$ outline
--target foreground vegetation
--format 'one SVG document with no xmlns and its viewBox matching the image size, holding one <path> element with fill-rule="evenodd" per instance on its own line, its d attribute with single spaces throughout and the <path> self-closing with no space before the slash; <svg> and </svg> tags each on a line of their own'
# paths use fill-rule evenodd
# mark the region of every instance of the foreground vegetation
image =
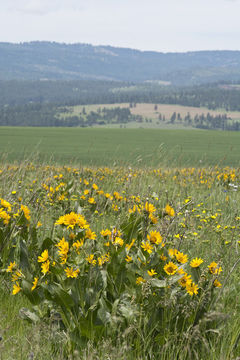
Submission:
<svg viewBox="0 0 240 360">
<path fill-rule="evenodd" d="M 160 168 L 80 167 L 21 164 L 4 166 L 0 169 L 0 227 L 1 303 L 0 352 L 3 359 L 107 359 L 215 359 L 236 359 L 240 350 L 239 283 L 239 187 L 240 173 L 238 168 Z M 16 315 L 20 309 L 21 321 Z"/>
<path fill-rule="evenodd" d="M 64 164 L 68 162 L 77 166 L 81 165 L 92 166 L 122 166 L 149 167 L 158 167 L 169 166 L 173 167 L 196 166 L 239 166 L 240 140 L 240 134 L 236 132 L 208 131 L 204 130 L 189 130 L 131 129 L 101 129 L 95 128 L 91 129 L 53 128 L 28 128 L 0 127 L 0 150 L 2 154 L 2 162 L 21 161 L 24 157 L 33 161 L 37 159 L 53 164 L 57 163 Z"/>
</svg>

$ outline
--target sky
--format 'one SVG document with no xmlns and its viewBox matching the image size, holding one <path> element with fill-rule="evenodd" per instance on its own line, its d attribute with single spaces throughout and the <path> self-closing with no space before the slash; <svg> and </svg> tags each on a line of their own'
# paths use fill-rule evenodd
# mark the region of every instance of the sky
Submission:
<svg viewBox="0 0 240 360">
<path fill-rule="evenodd" d="M 96 45 L 107 45 L 132 48 L 142 50 L 150 50 L 164 52 L 179 52 L 203 50 L 240 50 L 240 0 L 0 0 L 0 41 L 17 43 L 21 42 L 41 40 L 65 43 L 86 43 Z"/>
</svg>

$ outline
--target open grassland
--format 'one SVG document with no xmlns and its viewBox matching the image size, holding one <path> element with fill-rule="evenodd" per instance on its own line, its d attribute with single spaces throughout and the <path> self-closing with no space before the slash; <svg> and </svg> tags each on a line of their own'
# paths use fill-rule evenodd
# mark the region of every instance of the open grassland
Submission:
<svg viewBox="0 0 240 360">
<path fill-rule="evenodd" d="M 240 170 L 236 168 L 206 167 L 177 168 L 101 167 L 71 167 L 69 162 L 62 166 L 34 164 L 25 162 L 17 165 L 3 164 L 0 170 L 0 359 L 89 360 L 160 360 L 236 360 L 240 352 L 240 279 L 239 275 L 240 217 L 239 211 L 240 191 Z"/>
<path fill-rule="evenodd" d="M 208 113 L 213 116 L 222 115 L 227 114 L 228 117 L 234 120 L 240 120 L 240 112 L 236 111 L 227 111 L 224 109 L 210 110 L 205 107 L 198 107 L 186 106 L 170 104 L 156 104 L 158 109 L 155 109 L 155 104 L 147 103 L 136 103 L 134 107 L 129 107 L 129 103 L 121 103 L 117 104 L 98 104 L 82 106 L 83 105 L 73 106 L 67 107 L 70 113 L 61 113 L 61 117 L 78 116 L 85 110 L 87 114 L 93 111 L 95 112 L 99 109 L 108 108 L 108 109 L 120 107 L 121 108 L 129 108 L 130 112 L 134 115 L 141 115 L 145 119 L 151 119 L 154 121 L 152 123 L 146 122 L 139 124 L 134 124 L 139 127 L 141 126 L 148 127 L 159 126 L 158 122 L 159 114 L 165 116 L 166 120 L 170 120 L 173 113 L 180 114 L 183 119 L 189 113 L 192 119 L 197 115 L 205 114 L 205 117 Z M 130 127 L 134 125 L 130 123 L 125 126 Z M 169 125 L 165 123 L 164 126 L 166 127 Z"/>
<path fill-rule="evenodd" d="M 10 161 L 21 161 L 25 159 L 32 160 L 36 157 L 42 161 L 64 163 L 69 161 L 74 164 L 100 166 L 126 165 L 135 166 L 159 166 L 178 167 L 211 165 L 230 166 L 239 166 L 240 160 L 240 132 L 232 132 L 197 130 L 164 130 L 142 129 L 107 129 L 85 128 L 30 128 L 0 127 L 0 149 L 3 162 Z"/>
</svg>

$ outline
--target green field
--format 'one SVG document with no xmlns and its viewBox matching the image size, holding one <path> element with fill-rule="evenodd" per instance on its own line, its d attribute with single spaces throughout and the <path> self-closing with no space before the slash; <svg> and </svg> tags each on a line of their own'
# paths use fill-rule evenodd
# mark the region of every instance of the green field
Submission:
<svg viewBox="0 0 240 360">
<path fill-rule="evenodd" d="M 160 166 L 177 167 L 218 165 L 223 166 L 240 166 L 240 133 L 232 132 L 193 130 L 121 129 L 77 128 L 30 128 L 0 127 L 0 140 L 1 162 L 21 161 L 25 159 L 32 161 L 36 160 L 64 163 L 69 161 L 73 164 L 79 165 L 106 166 L 120 165 L 143 166 Z"/>
</svg>

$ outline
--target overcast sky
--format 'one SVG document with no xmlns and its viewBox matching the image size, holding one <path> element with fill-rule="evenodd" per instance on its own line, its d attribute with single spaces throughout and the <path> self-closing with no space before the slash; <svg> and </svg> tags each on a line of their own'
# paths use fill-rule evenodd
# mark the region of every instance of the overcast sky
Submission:
<svg viewBox="0 0 240 360">
<path fill-rule="evenodd" d="M 143 50 L 151 50 L 165 52 L 175 52 L 198 50 L 222 49 L 240 50 L 240 0 L 0 0 L 0 42 L 20 42 L 38 40 L 44 40 L 71 43 L 90 43 L 96 45 L 108 45 L 133 48 Z"/>
</svg>

